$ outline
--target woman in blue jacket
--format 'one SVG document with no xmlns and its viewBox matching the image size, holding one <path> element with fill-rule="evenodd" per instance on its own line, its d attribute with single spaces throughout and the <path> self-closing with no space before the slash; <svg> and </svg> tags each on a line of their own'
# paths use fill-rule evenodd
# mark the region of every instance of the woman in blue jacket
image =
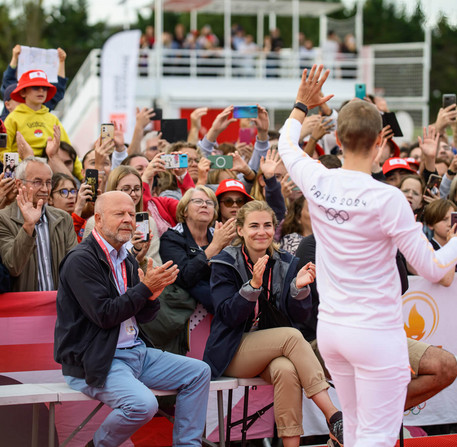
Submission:
<svg viewBox="0 0 457 447">
<path fill-rule="evenodd" d="M 323 412 L 329 425 L 331 441 L 335 447 L 343 445 L 342 415 L 332 403 L 327 392 L 328 384 L 325 379 L 323 371 L 312 349 L 299 330 L 293 327 L 304 320 L 311 307 L 308 284 L 314 281 L 315 265 L 309 262 L 297 273 L 298 258 L 277 249 L 273 239 L 276 222 L 275 212 L 263 201 L 250 201 L 239 210 L 236 225 L 238 238 L 233 245 L 226 248 L 219 254 L 211 259 L 211 272 L 210 285 L 215 311 L 203 359 L 210 365 L 214 378 L 223 375 L 246 378 L 260 376 L 274 386 L 274 410 L 277 429 L 285 447 L 298 447 L 302 430 L 302 390 Z"/>
</svg>

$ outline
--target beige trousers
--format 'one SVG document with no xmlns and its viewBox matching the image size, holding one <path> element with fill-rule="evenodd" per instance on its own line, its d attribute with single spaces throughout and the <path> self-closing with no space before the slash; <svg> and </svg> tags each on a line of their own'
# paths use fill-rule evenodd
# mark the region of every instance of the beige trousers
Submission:
<svg viewBox="0 0 457 447">
<path fill-rule="evenodd" d="M 248 378 L 260 376 L 266 381 L 274 386 L 274 413 L 279 437 L 289 437 L 303 434 L 302 421 L 302 389 L 309 398 L 329 387 L 325 379 L 323 370 L 310 345 L 304 338 L 300 331 L 294 328 L 284 327 L 251 332 L 244 334 L 239 347 L 231 362 L 225 371 L 225 375 L 233 377 Z"/>
</svg>

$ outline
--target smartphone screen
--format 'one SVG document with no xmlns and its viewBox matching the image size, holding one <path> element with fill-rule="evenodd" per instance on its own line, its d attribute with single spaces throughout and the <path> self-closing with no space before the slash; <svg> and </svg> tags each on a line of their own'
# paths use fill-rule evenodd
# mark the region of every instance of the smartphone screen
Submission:
<svg viewBox="0 0 457 447">
<path fill-rule="evenodd" d="M 235 106 L 233 110 L 233 117 L 237 119 L 244 118 L 257 118 L 258 114 L 258 110 L 257 106 L 253 105 L 251 106 Z"/>
<path fill-rule="evenodd" d="M 440 186 L 442 178 L 442 177 L 435 174 L 431 174 L 427 183 L 426 187 L 425 194 L 430 195 L 428 191 L 434 195 L 438 195 Z"/>
<path fill-rule="evenodd" d="M 6 152 L 3 157 L 3 166 L 4 178 L 15 178 L 16 176 L 16 169 L 19 163 L 19 155 L 18 153 L 14 153 Z"/>
<path fill-rule="evenodd" d="M 91 202 L 95 202 L 97 197 L 98 183 L 98 170 L 94 169 L 86 169 L 86 173 L 85 180 L 86 183 L 91 186 L 91 191 L 92 195 Z"/>
<path fill-rule="evenodd" d="M 355 97 L 363 100 L 366 96 L 366 84 L 356 84 L 355 87 Z"/>
<path fill-rule="evenodd" d="M 451 227 L 453 227 L 456 223 L 457 225 L 457 212 L 452 212 L 451 215 Z M 456 233 L 457 231 L 457 227 L 455 231 Z"/>
<path fill-rule="evenodd" d="M 137 230 L 141 232 L 143 235 L 143 241 L 149 241 L 149 231 L 150 233 L 149 224 L 149 214 L 146 212 L 138 212 L 140 213 L 136 213 L 136 218 Z"/>
</svg>

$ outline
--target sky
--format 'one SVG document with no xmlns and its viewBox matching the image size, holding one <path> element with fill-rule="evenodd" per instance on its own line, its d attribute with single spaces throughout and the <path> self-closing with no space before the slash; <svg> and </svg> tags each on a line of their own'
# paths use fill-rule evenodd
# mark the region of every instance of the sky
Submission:
<svg viewBox="0 0 457 447">
<path fill-rule="evenodd" d="M 104 21 L 110 24 L 122 25 L 126 23 L 126 18 L 133 22 L 136 18 L 136 11 L 147 12 L 148 6 L 152 4 L 153 0 L 109 0 L 111 4 L 109 8 L 106 7 L 107 2 L 98 0 L 88 0 L 89 8 L 89 16 L 90 24 L 99 21 Z M 452 25 L 457 25 L 457 0 L 420 0 L 424 12 L 429 19 L 430 26 L 434 25 L 441 11 L 447 16 L 449 21 Z M 417 0 L 386 0 L 396 4 L 400 7 L 404 6 L 407 11 L 414 11 Z M 44 0 L 44 6 L 47 8 L 60 4 L 60 0 Z M 345 5 L 351 7 L 359 0 L 342 0 Z"/>
</svg>

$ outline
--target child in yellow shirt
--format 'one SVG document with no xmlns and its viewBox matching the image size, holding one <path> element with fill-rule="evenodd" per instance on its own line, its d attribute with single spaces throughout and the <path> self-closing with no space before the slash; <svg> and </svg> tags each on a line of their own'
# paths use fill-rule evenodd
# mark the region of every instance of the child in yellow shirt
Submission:
<svg viewBox="0 0 457 447">
<path fill-rule="evenodd" d="M 9 114 L 5 120 L 5 126 L 7 130 L 7 146 L 0 153 L 2 159 L 4 152 L 17 152 L 17 148 L 16 133 L 19 131 L 33 150 L 35 156 L 41 157 L 46 146 L 49 137 L 53 137 L 53 126 L 58 125 L 61 130 L 61 141 L 71 144 L 68 135 L 60 122 L 56 116 L 50 113 L 48 108 L 43 104 L 51 99 L 56 94 L 56 87 L 47 81 L 47 77 L 45 72 L 41 70 L 30 70 L 22 75 L 15 90 L 11 94 L 11 98 L 16 101 L 21 103 Z M 81 163 L 77 158 L 74 168 L 74 175 L 79 177 L 81 173 Z"/>
</svg>

